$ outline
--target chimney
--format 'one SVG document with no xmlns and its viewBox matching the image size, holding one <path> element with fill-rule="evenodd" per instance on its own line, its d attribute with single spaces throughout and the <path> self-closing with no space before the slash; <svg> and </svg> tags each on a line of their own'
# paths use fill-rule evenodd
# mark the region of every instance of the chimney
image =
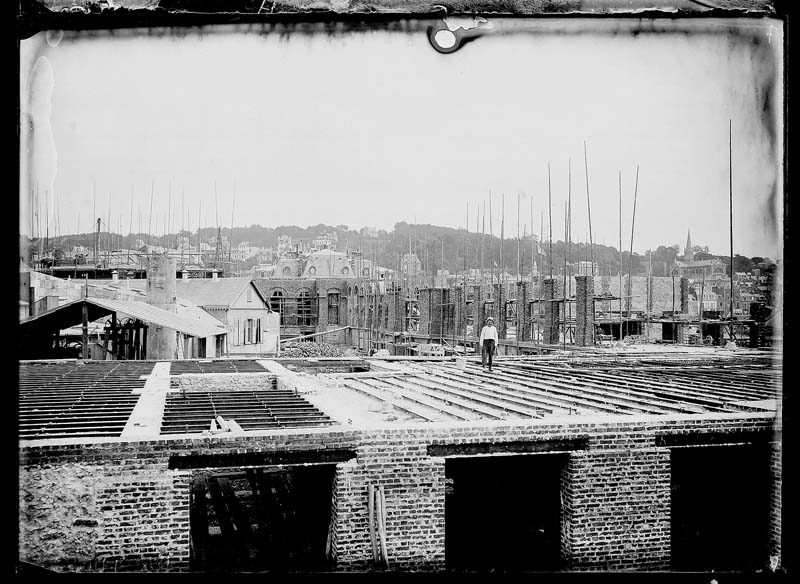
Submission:
<svg viewBox="0 0 800 584">
<path fill-rule="evenodd" d="M 181 271 L 182 280 L 188 280 L 189 278 L 189 274 L 188 270 L 185 269 Z"/>
<path fill-rule="evenodd" d="M 112 281 L 118 281 L 119 278 L 117 270 L 112 270 L 111 274 L 112 276 Z"/>
<path fill-rule="evenodd" d="M 212 280 L 217 280 L 218 278 L 218 272 L 216 269 L 212 269 L 211 272 L 212 276 Z"/>
<path fill-rule="evenodd" d="M 147 274 L 146 302 L 156 307 L 177 314 L 176 295 L 176 267 L 175 260 L 165 255 L 153 255 Z M 171 359 L 175 358 L 177 342 L 175 330 L 153 324 L 147 328 L 147 357 L 153 359 Z"/>
</svg>

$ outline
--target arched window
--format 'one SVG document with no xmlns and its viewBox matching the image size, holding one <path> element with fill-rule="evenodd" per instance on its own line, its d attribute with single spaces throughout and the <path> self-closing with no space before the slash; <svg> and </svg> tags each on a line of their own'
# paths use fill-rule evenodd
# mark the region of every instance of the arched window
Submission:
<svg viewBox="0 0 800 584">
<path fill-rule="evenodd" d="M 276 290 L 272 292 L 270 299 L 270 307 L 272 311 L 279 313 L 280 317 L 280 324 L 284 324 L 284 313 L 285 297 L 282 291 Z"/>
<path fill-rule="evenodd" d="M 328 290 L 328 323 L 326 324 L 332 325 L 332 324 L 336 325 L 340 324 L 339 317 L 340 294 L 338 290 Z"/>
<path fill-rule="evenodd" d="M 291 276 L 291 268 L 288 266 L 284 266 L 282 270 L 282 274 L 285 276 Z"/>
<path fill-rule="evenodd" d="M 371 276 L 370 275 L 370 269 L 368 268 L 363 268 L 362 272 L 362 276 L 367 277 Z"/>
<path fill-rule="evenodd" d="M 348 275 L 349 273 L 349 269 L 347 266 L 343 266 L 341 270 L 342 275 Z"/>
<path fill-rule="evenodd" d="M 297 297 L 297 317 L 299 326 L 312 326 L 312 298 L 308 290 L 299 290 Z"/>
<path fill-rule="evenodd" d="M 316 270 L 317 271 L 315 266 L 311 266 L 310 268 L 309 266 L 308 274 L 312 276 L 316 274 Z"/>
</svg>

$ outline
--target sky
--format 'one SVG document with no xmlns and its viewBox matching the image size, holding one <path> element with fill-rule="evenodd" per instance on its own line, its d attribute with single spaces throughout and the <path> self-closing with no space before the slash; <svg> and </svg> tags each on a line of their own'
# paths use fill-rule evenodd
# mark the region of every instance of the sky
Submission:
<svg viewBox="0 0 800 584">
<path fill-rule="evenodd" d="M 589 241 L 588 208 L 590 204 L 593 242 L 619 247 L 621 174 L 623 249 L 629 249 L 635 197 L 634 251 L 685 242 L 690 229 L 693 243 L 719 254 L 729 254 L 729 122 L 731 126 L 734 252 L 749 256 L 782 257 L 783 108 L 782 33 L 779 20 L 658 20 L 489 20 L 486 34 L 449 55 L 433 50 L 422 26 L 331 34 L 269 33 L 261 25 L 161 31 L 145 30 L 41 33 L 20 43 L 21 138 L 20 233 L 54 233 L 91 232 L 93 215 L 117 232 L 196 230 L 198 226 L 343 225 L 391 230 L 398 221 L 475 229 L 486 204 L 486 232 L 500 233 L 503 204 L 505 237 L 517 236 L 518 206 L 520 233 L 548 234 L 548 164 L 553 240 L 564 240 L 565 206 L 571 198 L 571 241 Z"/>
</svg>

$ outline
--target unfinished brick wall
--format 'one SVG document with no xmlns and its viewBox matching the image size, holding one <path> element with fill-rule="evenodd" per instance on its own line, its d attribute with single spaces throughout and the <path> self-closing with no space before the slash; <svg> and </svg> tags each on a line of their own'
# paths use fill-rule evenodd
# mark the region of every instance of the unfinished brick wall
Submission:
<svg viewBox="0 0 800 584">
<path fill-rule="evenodd" d="M 428 288 L 424 288 L 419 290 L 418 303 L 418 307 L 420 314 L 419 321 L 418 334 L 421 336 L 428 336 L 431 332 L 431 316 L 432 294 L 432 290 Z"/>
<path fill-rule="evenodd" d="M 680 285 L 680 313 L 688 313 L 689 309 L 689 279 L 686 277 L 681 277 L 679 287 Z"/>
<path fill-rule="evenodd" d="M 356 433 L 337 431 L 307 432 L 286 430 L 282 433 L 231 438 L 194 438 L 129 442 L 93 440 L 90 444 L 51 445 L 40 442 L 20 450 L 20 559 L 58 570 L 81 571 L 185 571 L 189 569 L 189 506 L 191 470 L 177 470 L 168 468 L 169 456 L 176 454 L 234 454 L 246 452 L 258 452 L 352 448 Z"/>
<path fill-rule="evenodd" d="M 530 325 L 531 321 L 531 313 L 530 296 L 531 286 L 526 282 L 516 282 L 517 290 L 516 296 L 517 300 L 517 338 L 521 341 L 527 341 L 531 340 L 531 329 Z"/>
<path fill-rule="evenodd" d="M 505 303 L 507 299 L 507 295 L 505 291 L 505 287 L 501 284 L 495 284 L 493 288 L 494 289 L 495 309 L 495 326 L 497 327 L 498 335 L 498 339 L 505 339 L 507 331 L 506 320 L 506 310 Z"/>
<path fill-rule="evenodd" d="M 672 311 L 674 305 L 676 311 L 680 311 L 680 278 L 667 276 L 652 276 L 650 280 L 651 306 L 651 313 L 658 315 L 666 311 Z M 631 280 L 632 296 L 630 307 L 633 312 L 647 310 L 648 280 L 647 276 L 633 276 Z M 594 290 L 600 289 L 604 292 L 608 291 L 617 298 L 619 294 L 619 278 L 612 275 L 605 283 L 602 276 L 594 276 Z M 622 288 L 623 294 L 627 294 L 627 273 L 622 279 Z M 616 311 L 618 307 L 618 301 L 613 301 L 612 310 Z M 597 308 L 605 310 L 607 304 L 604 302 Z M 627 304 L 623 301 L 623 309 L 627 309 Z"/>
<path fill-rule="evenodd" d="M 446 458 L 428 454 L 428 447 L 438 445 L 483 445 L 489 447 L 580 440 L 586 445 L 571 448 L 561 474 L 562 510 L 562 556 L 569 570 L 650 570 L 670 567 L 670 447 L 658 446 L 658 436 L 684 436 L 772 429 L 773 416 L 744 413 L 725 417 L 697 416 L 654 417 L 599 422 L 596 418 L 579 418 L 571 423 L 545 421 L 435 424 L 374 430 L 325 429 L 266 432 L 261 436 L 213 437 L 126 443 L 101 441 L 83 446 L 35 445 L 22 447 L 20 462 L 24 490 L 20 497 L 20 558 L 47 566 L 91 570 L 187 570 L 189 558 L 189 471 L 168 469 L 170 455 L 235 453 L 355 448 L 356 458 L 337 464 L 330 545 L 338 570 L 347 571 L 373 567 L 369 533 L 367 495 L 369 484 L 384 486 L 386 501 L 386 537 L 391 570 L 440 570 L 444 568 L 445 540 L 444 490 Z M 780 542 L 780 494 L 773 496 L 773 535 Z M 780 485 L 780 457 L 773 454 L 773 484 Z M 772 553 L 780 554 L 779 543 Z"/>
<path fill-rule="evenodd" d="M 665 449 L 641 448 L 632 450 L 616 449 L 572 453 L 562 476 L 565 506 L 562 512 L 562 552 L 570 570 L 660 570 L 669 568 L 670 554 L 670 476 L 669 451 Z"/>
<path fill-rule="evenodd" d="M 392 569 L 442 569 L 444 565 L 444 462 L 427 456 L 425 435 L 409 431 L 387 430 L 365 433 L 358 449 L 358 464 L 352 462 L 340 464 L 337 470 L 337 503 L 336 546 L 337 566 L 344 570 L 357 570 L 374 567 L 368 524 L 368 485 L 383 486 L 386 500 L 386 526 L 387 554 Z"/>
<path fill-rule="evenodd" d="M 554 301 L 557 291 L 556 279 L 545 279 L 543 287 L 544 313 L 544 337 L 543 342 L 547 344 L 558 344 L 559 340 L 559 331 L 560 303 Z"/>
<path fill-rule="evenodd" d="M 137 443 L 124 444 L 29 448 L 24 451 L 20 473 L 22 501 L 20 507 L 20 558 L 55 569 L 73 571 L 182 571 L 188 569 L 189 549 L 189 503 L 188 472 L 166 469 L 166 459 L 158 458 L 156 449 L 140 449 Z"/>
<path fill-rule="evenodd" d="M 443 288 L 431 288 L 423 291 L 428 295 L 430 300 L 429 309 L 429 317 L 428 332 L 433 338 L 438 339 L 446 336 L 447 332 L 444 327 L 444 316 L 443 312 L 447 307 L 443 305 L 446 302 Z"/>
<path fill-rule="evenodd" d="M 576 323 L 575 344 L 582 346 L 589 346 L 594 344 L 594 301 L 593 278 L 583 275 L 575 276 L 576 284 Z"/>
</svg>

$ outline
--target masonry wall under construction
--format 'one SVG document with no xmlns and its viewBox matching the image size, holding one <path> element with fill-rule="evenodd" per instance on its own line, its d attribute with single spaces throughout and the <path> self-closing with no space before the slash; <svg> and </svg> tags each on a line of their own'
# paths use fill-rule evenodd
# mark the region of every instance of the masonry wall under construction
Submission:
<svg viewBox="0 0 800 584">
<path fill-rule="evenodd" d="M 569 570 L 663 570 L 671 567 L 670 459 L 672 450 L 694 444 L 713 449 L 717 442 L 732 444 L 759 441 L 770 447 L 770 554 L 775 558 L 780 552 L 781 526 L 779 516 L 781 468 L 770 417 L 757 414 L 730 414 L 722 417 L 680 416 L 658 420 L 651 418 L 604 422 L 456 424 L 432 427 L 400 427 L 377 430 L 303 429 L 226 438 L 192 436 L 134 442 L 109 439 L 85 439 L 67 444 L 44 441 L 23 444 L 20 451 L 20 558 L 56 569 L 113 571 L 132 570 L 187 571 L 190 564 L 190 483 L 194 472 L 240 466 L 245 458 L 264 461 L 277 454 L 325 453 L 351 449 L 355 455 L 350 460 L 336 463 L 329 554 L 338 571 L 374 568 L 371 551 L 367 493 L 370 485 L 384 487 L 386 506 L 386 543 L 390 569 L 442 570 L 445 566 L 447 523 L 445 519 L 446 461 L 453 455 L 560 453 L 567 457 L 560 476 L 562 508 L 561 512 L 560 559 Z M 196 457 L 214 461 L 203 468 L 187 469 L 180 463 Z M 770 559 L 759 557 L 753 560 L 764 563 Z"/>
</svg>

